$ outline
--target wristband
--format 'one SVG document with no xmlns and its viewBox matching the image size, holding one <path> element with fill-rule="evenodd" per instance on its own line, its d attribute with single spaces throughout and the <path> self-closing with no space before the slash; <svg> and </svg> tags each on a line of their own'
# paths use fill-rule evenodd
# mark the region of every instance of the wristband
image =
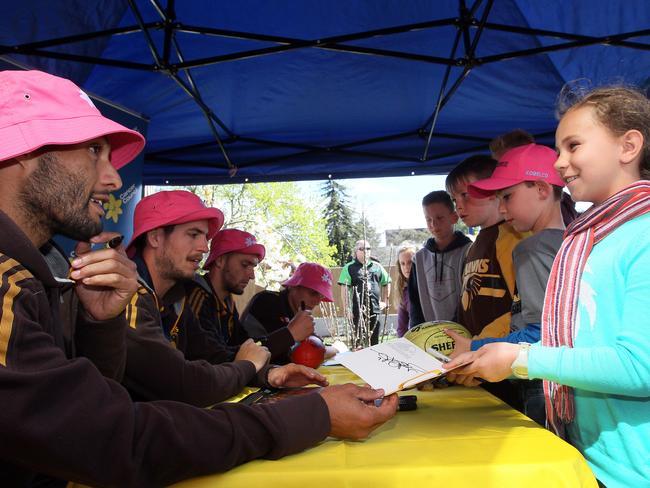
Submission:
<svg viewBox="0 0 650 488">
<path fill-rule="evenodd" d="M 528 379 L 528 354 L 531 344 L 523 342 L 520 342 L 518 355 L 511 365 L 511 369 L 512 373 L 516 378 L 523 379 Z"/>
</svg>

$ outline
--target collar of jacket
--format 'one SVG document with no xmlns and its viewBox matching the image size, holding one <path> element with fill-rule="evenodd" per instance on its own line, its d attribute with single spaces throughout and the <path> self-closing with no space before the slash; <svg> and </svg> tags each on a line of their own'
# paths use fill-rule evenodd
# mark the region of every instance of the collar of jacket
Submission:
<svg viewBox="0 0 650 488">
<path fill-rule="evenodd" d="M 426 241 L 425 246 L 428 250 L 435 253 L 440 252 L 446 253 L 461 247 L 472 241 L 467 236 L 459 231 L 454 231 L 454 237 L 450 244 L 442 251 L 439 250 L 436 242 L 434 238 L 430 238 Z"/>
<path fill-rule="evenodd" d="M 42 282 L 44 286 L 50 288 L 63 286 L 54 276 L 41 252 L 35 247 L 24 232 L 4 212 L 0 211 L 0 226 L 3 230 L 0 234 L 0 252 L 16 260 L 29 271 L 38 280 Z M 45 246 L 50 250 L 49 243 Z"/>
</svg>

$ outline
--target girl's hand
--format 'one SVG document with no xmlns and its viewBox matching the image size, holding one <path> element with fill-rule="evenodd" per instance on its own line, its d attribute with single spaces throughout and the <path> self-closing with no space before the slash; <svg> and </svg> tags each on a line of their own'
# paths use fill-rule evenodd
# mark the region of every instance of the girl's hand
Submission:
<svg viewBox="0 0 650 488">
<path fill-rule="evenodd" d="M 443 364 L 443 368 L 447 369 L 451 369 L 460 365 L 466 364 L 446 375 L 449 380 L 470 386 L 479 383 L 475 378 L 480 378 L 492 382 L 498 382 L 511 376 L 511 367 L 517 356 L 519 351 L 519 345 L 505 342 L 497 342 L 484 345 L 476 351 L 467 353 L 460 354 L 449 363 Z"/>
</svg>

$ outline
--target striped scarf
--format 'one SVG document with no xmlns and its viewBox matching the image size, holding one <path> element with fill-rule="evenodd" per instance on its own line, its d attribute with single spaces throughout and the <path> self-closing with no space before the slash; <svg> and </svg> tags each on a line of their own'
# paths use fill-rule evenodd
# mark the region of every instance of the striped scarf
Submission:
<svg viewBox="0 0 650 488">
<path fill-rule="evenodd" d="M 650 181 L 642 180 L 627 187 L 614 195 L 601 204 L 591 208 L 572 223 L 566 230 L 565 237 L 552 266 L 546 291 L 542 319 L 541 339 L 543 347 L 573 347 L 580 282 L 584 267 L 592 248 L 619 226 L 636 217 L 650 211 Z M 544 379 L 544 389 L 548 426 L 563 438 L 565 434 L 565 425 L 573 420 L 575 415 L 573 392 L 570 388 Z"/>
</svg>

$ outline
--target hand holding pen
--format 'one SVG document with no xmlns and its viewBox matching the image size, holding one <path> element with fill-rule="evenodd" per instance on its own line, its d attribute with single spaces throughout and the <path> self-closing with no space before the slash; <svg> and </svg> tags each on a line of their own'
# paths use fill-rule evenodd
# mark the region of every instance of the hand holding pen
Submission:
<svg viewBox="0 0 650 488">
<path fill-rule="evenodd" d="M 296 342 L 302 341 L 314 333 L 315 322 L 314 321 L 311 310 L 306 310 L 305 302 L 301 300 L 300 309 L 288 324 L 287 327 Z"/>
<path fill-rule="evenodd" d="M 138 287 L 136 266 L 126 255 L 122 244 L 123 236 L 114 232 L 102 232 L 87 242 L 79 242 L 75 248 L 75 256 L 71 263 L 71 268 L 70 278 L 76 282 L 75 290 L 85 311 L 96 320 L 106 320 L 116 317 L 124 311 Z M 92 249 L 92 244 L 102 244 L 100 249 Z"/>
</svg>

